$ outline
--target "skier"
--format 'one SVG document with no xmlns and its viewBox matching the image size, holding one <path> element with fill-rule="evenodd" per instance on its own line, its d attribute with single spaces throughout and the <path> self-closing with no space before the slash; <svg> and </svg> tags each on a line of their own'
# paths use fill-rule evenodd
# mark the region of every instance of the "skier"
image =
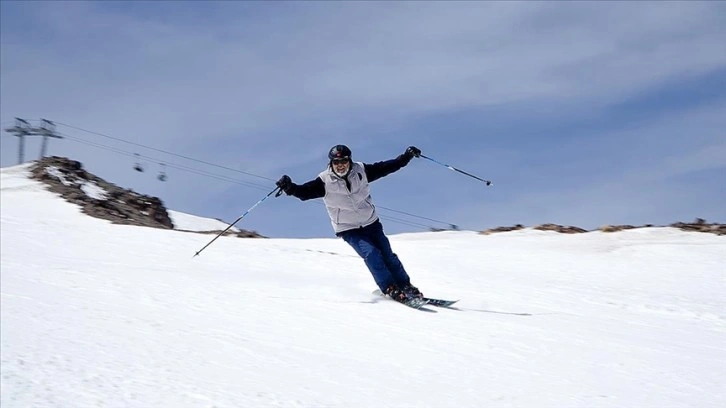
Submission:
<svg viewBox="0 0 726 408">
<path fill-rule="evenodd" d="M 293 183 L 289 175 L 284 175 L 275 183 L 285 194 L 294 196 L 303 201 L 322 197 L 331 221 L 335 234 L 343 239 L 362 257 L 381 291 L 398 302 L 405 302 L 411 299 L 423 298 L 423 294 L 411 283 L 409 277 L 397 255 L 393 252 L 389 240 L 385 234 L 370 195 L 369 183 L 397 171 L 408 164 L 415 157 L 420 157 L 422 151 L 413 146 L 408 147 L 405 152 L 394 159 L 370 164 L 351 161 L 351 151 L 346 145 L 336 145 L 331 148 L 328 154 L 329 162 L 327 168 L 319 174 L 317 178 L 300 185 Z"/>
</svg>

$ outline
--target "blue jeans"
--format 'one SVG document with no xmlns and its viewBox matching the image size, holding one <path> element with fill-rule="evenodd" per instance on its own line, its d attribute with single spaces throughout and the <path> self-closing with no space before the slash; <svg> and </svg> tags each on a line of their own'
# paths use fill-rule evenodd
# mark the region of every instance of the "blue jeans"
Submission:
<svg viewBox="0 0 726 408">
<path fill-rule="evenodd" d="M 368 226 L 342 232 L 338 234 L 341 237 L 363 258 L 377 285 L 384 294 L 389 285 L 396 284 L 401 288 L 410 284 L 410 279 L 398 257 L 392 250 L 390 243 L 383 231 L 382 225 L 379 220 Z"/>
</svg>

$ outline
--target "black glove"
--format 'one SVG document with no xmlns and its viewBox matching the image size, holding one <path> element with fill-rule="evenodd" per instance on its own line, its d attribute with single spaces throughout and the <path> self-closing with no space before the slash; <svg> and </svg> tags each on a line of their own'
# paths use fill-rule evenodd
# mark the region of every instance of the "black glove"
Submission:
<svg viewBox="0 0 726 408">
<path fill-rule="evenodd" d="M 283 175 L 276 183 L 277 186 L 288 195 L 290 195 L 291 194 L 293 190 L 294 184 L 291 179 L 288 175 Z"/>
<path fill-rule="evenodd" d="M 409 160 L 415 157 L 420 157 L 421 153 L 421 150 L 414 146 L 409 146 L 406 150 L 404 154 L 406 155 Z"/>
</svg>

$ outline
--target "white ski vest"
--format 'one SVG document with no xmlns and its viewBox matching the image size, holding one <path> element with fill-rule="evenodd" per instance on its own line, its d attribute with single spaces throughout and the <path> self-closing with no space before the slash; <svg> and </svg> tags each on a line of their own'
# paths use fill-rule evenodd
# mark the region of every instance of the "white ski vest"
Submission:
<svg viewBox="0 0 726 408">
<path fill-rule="evenodd" d="M 374 205 L 370 196 L 369 186 L 364 167 L 362 162 L 351 162 L 351 169 L 347 177 L 351 187 L 349 191 L 344 179 L 335 174 L 329 167 L 317 176 L 325 183 L 325 195 L 323 199 L 334 230 L 336 234 L 348 230 L 367 226 L 373 223 L 378 219 Z"/>
</svg>

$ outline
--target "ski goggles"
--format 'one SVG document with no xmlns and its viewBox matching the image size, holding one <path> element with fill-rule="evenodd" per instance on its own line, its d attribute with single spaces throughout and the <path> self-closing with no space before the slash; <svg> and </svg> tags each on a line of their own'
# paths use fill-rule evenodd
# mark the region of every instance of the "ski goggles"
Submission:
<svg viewBox="0 0 726 408">
<path fill-rule="evenodd" d="M 349 157 L 345 157 L 343 158 L 335 158 L 331 160 L 332 164 L 336 165 L 347 164 L 350 162 L 350 158 Z"/>
</svg>

